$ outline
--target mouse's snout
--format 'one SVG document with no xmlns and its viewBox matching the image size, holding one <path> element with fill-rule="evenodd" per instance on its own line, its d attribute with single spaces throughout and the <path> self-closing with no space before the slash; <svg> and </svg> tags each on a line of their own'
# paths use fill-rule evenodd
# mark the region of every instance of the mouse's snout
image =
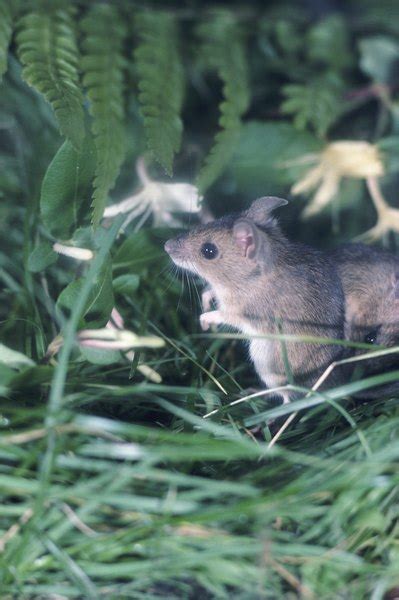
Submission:
<svg viewBox="0 0 399 600">
<path fill-rule="evenodd" d="M 181 237 L 178 237 L 167 240 L 164 246 L 165 251 L 170 255 L 172 259 L 180 256 L 182 252 L 182 242 L 180 238 Z"/>
<path fill-rule="evenodd" d="M 173 239 L 170 239 L 165 242 L 164 247 L 165 251 L 169 254 L 171 254 L 172 251 L 173 253 L 173 248 L 175 244 Z"/>
</svg>

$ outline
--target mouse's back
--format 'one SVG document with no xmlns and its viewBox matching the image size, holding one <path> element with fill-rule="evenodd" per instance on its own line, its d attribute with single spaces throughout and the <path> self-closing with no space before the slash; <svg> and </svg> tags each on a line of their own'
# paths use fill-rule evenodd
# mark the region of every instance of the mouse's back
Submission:
<svg viewBox="0 0 399 600">
<path fill-rule="evenodd" d="M 332 255 L 340 276 L 345 296 L 346 316 L 345 336 L 348 340 L 391 347 L 399 344 L 399 257 L 385 250 L 360 244 L 346 244 L 336 249 Z M 367 375 L 383 372 L 392 368 L 399 368 L 399 355 L 393 354 L 386 357 L 370 360 L 365 363 Z M 365 350 L 358 350 L 356 354 L 362 354 Z"/>
</svg>

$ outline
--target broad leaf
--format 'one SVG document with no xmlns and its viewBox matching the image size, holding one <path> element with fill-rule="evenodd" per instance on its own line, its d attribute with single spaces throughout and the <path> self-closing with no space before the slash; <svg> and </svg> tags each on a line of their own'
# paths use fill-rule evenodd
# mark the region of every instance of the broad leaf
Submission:
<svg viewBox="0 0 399 600">
<path fill-rule="evenodd" d="M 34 249 L 30 255 L 28 261 L 28 267 L 29 271 L 36 273 L 42 271 L 56 261 L 58 257 L 54 251 L 51 244 L 48 242 L 40 242 Z"/>
<path fill-rule="evenodd" d="M 298 178 L 303 172 L 303 165 L 291 163 L 304 155 L 315 152 L 321 149 L 322 145 L 314 136 L 307 132 L 298 132 L 290 123 L 283 123 L 252 121 L 244 126 L 240 142 L 236 151 L 233 156 L 227 175 L 230 184 L 235 193 L 249 197 L 253 197 L 270 194 L 279 194 L 286 193 L 288 189 Z"/>
<path fill-rule="evenodd" d="M 158 272 L 162 268 L 163 262 L 168 259 L 160 241 L 156 239 L 154 232 L 149 230 L 141 230 L 128 238 L 124 242 L 116 254 L 113 261 L 114 268 L 118 270 L 126 270 L 130 273 L 140 274 L 144 271 L 151 265 L 157 264 L 159 268 Z M 163 230 L 158 230 L 158 236 Z"/>
<path fill-rule="evenodd" d="M 399 43 L 393 39 L 383 36 L 376 36 L 374 37 L 366 38 L 360 41 L 359 46 L 361 56 L 360 61 L 360 66 L 364 73 L 368 75 L 373 81 L 384 84 L 388 84 L 397 81 L 399 70 Z"/>
<path fill-rule="evenodd" d="M 91 191 L 95 168 L 95 150 L 90 137 L 86 137 L 81 152 L 77 152 L 69 141 L 65 141 L 56 154 L 48 168 L 42 184 L 40 203 L 41 215 L 44 224 L 51 234 L 58 238 L 65 239 L 69 238 L 84 216 L 85 210 L 89 209 Z"/>
<path fill-rule="evenodd" d="M 0 362 L 10 367 L 17 368 L 21 368 L 34 365 L 34 361 L 25 355 L 6 346 L 0 343 Z"/>
</svg>

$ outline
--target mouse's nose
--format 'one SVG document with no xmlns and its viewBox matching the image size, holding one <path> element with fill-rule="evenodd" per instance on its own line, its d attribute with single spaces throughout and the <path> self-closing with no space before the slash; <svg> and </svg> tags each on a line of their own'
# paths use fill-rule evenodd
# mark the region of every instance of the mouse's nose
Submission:
<svg viewBox="0 0 399 600">
<path fill-rule="evenodd" d="M 165 242 L 164 247 L 165 251 L 169 254 L 172 252 L 174 247 L 175 247 L 175 243 L 173 239 L 170 239 Z"/>
</svg>

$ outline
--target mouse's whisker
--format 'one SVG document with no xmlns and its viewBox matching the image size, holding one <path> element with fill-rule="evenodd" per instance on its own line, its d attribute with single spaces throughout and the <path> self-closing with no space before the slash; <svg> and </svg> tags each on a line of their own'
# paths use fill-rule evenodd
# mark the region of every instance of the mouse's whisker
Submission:
<svg viewBox="0 0 399 600">
<path fill-rule="evenodd" d="M 162 290 L 164 293 L 168 292 L 170 288 L 174 285 L 179 276 L 178 268 L 174 264 L 170 265 L 161 272 L 160 276 L 164 281 L 164 285 L 162 285 Z"/>
<path fill-rule="evenodd" d="M 181 289 L 179 299 L 178 301 L 176 310 L 179 310 L 180 304 L 182 300 L 184 293 L 185 283 L 185 279 L 186 271 L 184 267 L 184 265 L 182 268 L 178 268 L 178 274 L 181 275 Z"/>
</svg>

